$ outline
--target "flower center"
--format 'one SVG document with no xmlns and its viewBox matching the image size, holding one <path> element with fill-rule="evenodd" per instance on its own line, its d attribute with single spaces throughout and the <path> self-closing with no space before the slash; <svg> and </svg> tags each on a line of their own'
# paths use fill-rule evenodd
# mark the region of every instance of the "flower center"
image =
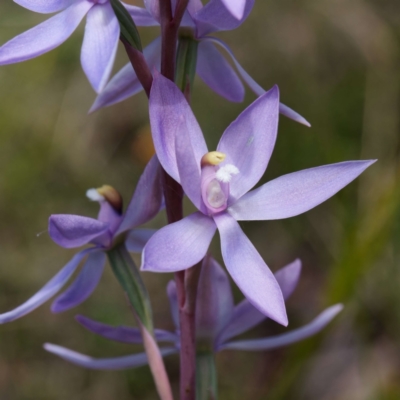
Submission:
<svg viewBox="0 0 400 400">
<path fill-rule="evenodd" d="M 238 168 L 231 164 L 226 164 L 222 166 L 219 166 L 224 160 L 226 156 L 224 153 L 216 152 L 209 152 L 202 157 L 201 164 L 202 171 L 201 176 L 201 185 L 202 199 L 210 214 L 218 213 L 226 209 L 229 197 L 229 183 L 234 175 L 238 174 L 239 172 Z"/>
<path fill-rule="evenodd" d="M 95 189 L 90 189 L 86 192 L 86 196 L 93 201 L 102 202 L 106 201 L 117 213 L 122 214 L 122 197 L 118 191 L 111 186 L 107 185 L 103 185 L 102 187 Z"/>
<path fill-rule="evenodd" d="M 95 189 L 89 189 L 86 193 L 86 195 L 90 200 L 98 202 L 100 206 L 100 210 L 97 219 L 102 222 L 109 223 L 109 230 L 112 241 L 113 236 L 117 230 L 123 218 L 122 209 L 122 197 L 118 191 L 112 187 L 108 185 L 103 185 L 102 187 Z"/>
<path fill-rule="evenodd" d="M 221 182 L 225 183 L 229 183 L 231 180 L 233 175 L 235 175 L 239 173 L 239 171 L 237 167 L 232 164 L 227 164 L 221 167 L 220 167 L 216 173 L 216 178 Z"/>
<path fill-rule="evenodd" d="M 217 179 L 212 179 L 208 184 L 206 187 L 206 203 L 208 204 L 213 208 L 217 209 L 225 205 L 227 201 L 227 199 L 223 190 L 221 187 L 220 182 L 219 183 Z"/>
</svg>

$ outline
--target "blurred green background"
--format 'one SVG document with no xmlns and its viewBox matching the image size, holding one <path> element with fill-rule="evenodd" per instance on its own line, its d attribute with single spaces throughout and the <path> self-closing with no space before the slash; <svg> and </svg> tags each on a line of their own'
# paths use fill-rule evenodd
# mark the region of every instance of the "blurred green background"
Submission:
<svg viewBox="0 0 400 400">
<path fill-rule="evenodd" d="M 242 227 L 274 271 L 299 256 L 303 262 L 303 273 L 298 289 L 287 304 L 291 329 L 307 323 L 327 306 L 341 301 L 346 308 L 322 334 L 290 347 L 270 352 L 252 353 L 225 351 L 218 356 L 220 399 L 351 400 L 394 400 L 400 398 L 400 169 L 399 163 L 400 2 L 396 0 L 267 0 L 258 0 L 251 15 L 239 30 L 219 34 L 231 46 L 242 65 L 265 88 L 279 84 L 283 102 L 298 111 L 312 123 L 311 130 L 281 117 L 278 141 L 264 181 L 292 171 L 350 159 L 380 159 L 362 177 L 324 204 L 299 217 L 280 221 L 242 223 Z M 151 148 L 148 129 L 147 100 L 143 93 L 122 103 L 91 115 L 86 115 L 95 97 L 80 67 L 79 56 L 84 24 L 67 42 L 55 50 L 33 61 L 0 67 L 0 313 L 13 308 L 29 297 L 54 275 L 75 252 L 61 249 L 50 240 L 46 231 L 48 216 L 53 213 L 70 213 L 95 216 L 98 208 L 84 197 L 86 189 L 107 183 L 117 188 L 128 202 Z M 115 356 L 140 351 L 140 347 L 112 343 L 90 334 L 72 319 L 78 313 L 113 324 L 134 324 L 113 274 L 108 269 L 94 295 L 77 309 L 58 315 L 51 314 L 48 303 L 22 319 L 0 326 L 0 399 L 97 399 L 156 399 L 151 376 L 147 367 L 119 372 L 89 371 L 64 362 L 41 349 L 44 342 L 56 343 L 93 356 Z M 193 107 L 211 149 L 215 147 L 223 130 L 255 97 L 248 90 L 244 104 L 232 104 L 219 97 L 198 79 L 194 86 Z M 3 0 L 0 5 L 0 44 L 47 18 Z M 172 275 L 147 273 L 144 277 L 149 286 L 157 327 L 172 328 L 164 287 Z M 250 335 L 254 337 L 285 331 L 282 327 L 268 320 Z M 165 361 L 175 390 L 178 386 L 179 359 L 172 355 Z M 141 29 L 143 43 L 147 43 L 159 33 L 157 28 Z M 127 61 L 120 49 L 115 71 Z M 163 214 L 148 226 L 159 227 L 166 221 Z M 220 259 L 218 247 L 214 245 L 214 255 Z M 243 297 L 235 288 L 237 302 Z"/>
</svg>

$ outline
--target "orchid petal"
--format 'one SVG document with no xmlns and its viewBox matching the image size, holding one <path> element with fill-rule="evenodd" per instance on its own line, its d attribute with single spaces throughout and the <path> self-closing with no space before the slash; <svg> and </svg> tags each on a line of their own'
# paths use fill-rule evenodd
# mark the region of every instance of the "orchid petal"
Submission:
<svg viewBox="0 0 400 400">
<path fill-rule="evenodd" d="M 198 48 L 198 55 L 196 68 L 196 72 L 205 83 L 214 91 L 228 100 L 234 102 L 242 102 L 244 97 L 245 91 L 243 84 L 232 67 L 215 47 L 212 43 L 205 41 L 200 41 Z"/>
<path fill-rule="evenodd" d="M 126 247 L 129 252 L 137 253 L 141 253 L 144 247 L 148 241 L 154 234 L 158 230 L 152 229 L 135 229 L 128 232 L 125 242 Z"/>
<path fill-rule="evenodd" d="M 235 18 L 239 20 L 243 18 L 244 11 L 246 4 L 246 0 L 222 0 L 222 2 L 229 11 Z"/>
<path fill-rule="evenodd" d="M 194 115 L 189 105 L 181 92 L 175 84 L 163 76 L 156 72 L 154 78 L 151 90 L 149 103 L 150 119 L 154 144 L 156 152 L 161 164 L 168 174 L 174 179 L 179 182 L 179 175 L 175 151 L 175 140 L 185 135 L 189 135 L 193 149 L 196 163 L 199 165 L 203 155 L 208 152 L 207 147 L 202 132 Z"/>
<path fill-rule="evenodd" d="M 295 216 L 305 212 L 315 207 L 331 197 L 356 178 L 368 167 L 376 161 L 371 161 L 351 161 L 317 167 L 304 170 L 282 176 L 265 184 L 257 189 L 248 193 L 229 208 L 229 212 L 236 220 L 270 220 L 287 218 Z"/>
<path fill-rule="evenodd" d="M 235 282 L 249 301 L 257 308 L 267 316 L 279 323 L 286 326 L 288 322 L 287 319 L 284 301 L 281 290 L 277 281 L 272 273 L 250 241 L 245 235 L 236 221 L 228 213 L 214 214 L 214 219 L 220 234 L 222 255 L 227 269 Z"/>
<path fill-rule="evenodd" d="M 144 0 L 144 4 L 146 9 L 159 24 L 160 21 L 160 15 L 159 0 Z"/>
<path fill-rule="evenodd" d="M 203 5 L 201 0 L 189 0 L 188 4 L 187 9 L 190 15 L 193 16 L 203 8 Z"/>
<path fill-rule="evenodd" d="M 249 87 L 257 96 L 261 96 L 266 92 L 244 69 L 239 63 L 236 59 L 232 51 L 229 46 L 219 39 L 214 37 L 206 37 L 201 40 L 211 42 L 217 44 L 225 50 L 231 58 L 240 75 Z M 309 122 L 299 114 L 284 104 L 280 103 L 279 108 L 279 112 L 283 115 L 295 121 L 308 127 L 311 126 Z"/>
<path fill-rule="evenodd" d="M 233 177 L 230 183 L 230 193 L 233 198 L 237 199 L 250 190 L 262 177 L 267 167 L 276 141 L 279 115 L 278 109 L 279 105 L 279 90 L 276 86 L 257 99 L 240 114 L 237 119 L 230 124 L 222 136 L 218 145 L 217 150 L 226 154 L 225 164 L 232 164 L 238 168 L 239 173 Z"/>
<path fill-rule="evenodd" d="M 185 134 L 178 138 L 175 142 L 175 150 L 179 176 L 179 180 L 182 186 L 184 192 L 192 202 L 199 210 L 204 211 L 205 208 L 202 201 L 201 184 L 201 171 L 200 164 L 196 159 L 193 147 L 189 135 Z M 180 124 L 185 124 L 182 120 Z"/>
<path fill-rule="evenodd" d="M 79 353 L 57 345 L 46 343 L 44 345 L 44 349 L 74 364 L 87 368 L 101 370 L 116 370 L 140 367 L 148 364 L 146 353 L 140 353 L 132 355 L 113 358 L 95 358 L 85 355 Z M 177 348 L 164 348 L 159 350 L 163 356 L 173 354 L 177 352 Z"/>
<path fill-rule="evenodd" d="M 109 236 L 109 224 L 97 220 L 92 218 L 81 216 L 65 214 L 59 214 L 55 215 L 51 215 L 49 219 L 49 234 L 53 241 L 64 248 L 73 248 L 82 246 L 91 242 L 97 244 L 106 245 L 105 237 Z"/>
<path fill-rule="evenodd" d="M 249 330 L 257 325 L 267 318 L 267 317 L 256 308 L 246 299 L 245 299 L 235 307 L 232 317 L 228 323 L 223 328 L 219 334 L 216 343 L 217 347 L 228 340 Z M 300 260 L 295 260 L 295 261 L 278 270 L 275 274 L 275 276 L 282 291 L 283 296 L 285 300 L 291 295 L 298 281 L 301 269 L 301 264 Z"/>
<path fill-rule="evenodd" d="M 283 296 L 285 300 L 288 299 L 295 289 L 298 283 L 300 276 L 302 265 L 301 260 L 297 259 L 291 263 L 280 269 L 275 273 L 275 277 L 279 283 Z"/>
<path fill-rule="evenodd" d="M 184 14 L 180 26 L 183 28 L 188 28 L 195 32 L 196 29 L 196 24 L 191 16 L 192 15 L 188 12 L 190 11 L 188 9 Z"/>
<path fill-rule="evenodd" d="M 80 304 L 89 297 L 97 286 L 101 278 L 104 268 L 106 260 L 106 255 L 100 250 L 89 255 L 81 271 L 75 280 L 67 290 L 55 299 L 51 307 L 52 312 L 57 313 L 65 311 Z"/>
<path fill-rule="evenodd" d="M 96 92 L 100 92 L 106 84 L 111 74 L 118 46 L 120 31 L 119 23 L 112 8 L 111 4 L 108 2 L 103 4 L 97 4 L 88 12 L 84 38 L 81 53 L 81 61 L 83 69 L 91 84 Z"/>
<path fill-rule="evenodd" d="M 220 332 L 215 342 L 215 347 L 218 348 L 225 342 L 233 337 L 237 336 L 249 330 L 257 325 L 266 319 L 268 317 L 260 311 L 251 304 L 249 300 L 245 299 L 234 307 L 234 311 L 231 319 L 228 324 L 226 324 Z"/>
<path fill-rule="evenodd" d="M 201 0 L 189 0 L 186 10 L 183 15 L 180 26 L 183 28 L 190 28 L 192 32 L 196 32 L 196 24 L 193 18 L 193 15 L 198 12 L 197 11 L 203 7 Z M 175 14 L 175 12 L 177 4 L 177 0 L 172 0 L 173 14 Z"/>
<path fill-rule="evenodd" d="M 170 306 L 170 310 L 172 317 L 176 330 L 179 330 L 180 325 L 179 322 L 179 310 L 178 299 L 177 295 L 176 284 L 174 280 L 172 280 L 168 283 L 167 288 L 167 294 L 169 301 Z"/>
<path fill-rule="evenodd" d="M 130 344 L 142 343 L 143 341 L 140 329 L 126 326 L 119 326 L 115 327 L 110 325 L 101 323 L 80 315 L 74 317 L 80 324 L 90 331 L 107 339 Z M 177 335 L 173 333 L 155 328 L 154 332 L 156 340 L 160 342 L 175 342 L 177 339 Z"/>
<path fill-rule="evenodd" d="M 157 26 L 160 24 L 147 9 L 135 6 L 122 2 L 124 6 L 127 10 L 131 16 L 136 26 L 147 26 L 145 27 L 153 26 Z"/>
<path fill-rule="evenodd" d="M 198 340 L 207 339 L 214 341 L 215 336 L 218 332 L 230 319 L 232 315 L 234 306 L 233 297 L 228 276 L 222 267 L 211 256 L 207 256 L 204 260 L 202 266 L 198 286 L 196 305 L 196 333 Z"/>
<path fill-rule="evenodd" d="M 88 11 L 91 9 L 94 4 L 87 1 L 78 1 L 60 13 L 50 18 L 44 22 L 12 39 L 0 47 L 0 65 L 10 64 L 24 61 L 41 55 L 55 48 L 65 41 L 72 34 Z"/>
<path fill-rule="evenodd" d="M 199 212 L 197 212 L 177 222 L 168 225 L 157 231 L 152 237 L 146 245 L 142 254 L 142 264 L 141 269 L 145 271 L 162 272 L 173 272 L 186 269 L 196 264 L 204 258 L 216 229 L 214 221 L 209 217 Z"/>
<path fill-rule="evenodd" d="M 0 315 L 0 324 L 12 321 L 21 317 L 31 312 L 44 303 L 60 290 L 73 274 L 81 261 L 87 254 L 94 251 L 94 249 L 85 249 L 74 256 L 54 277 L 33 296 L 20 306 L 11 311 L 1 314 Z"/>
<path fill-rule="evenodd" d="M 286 117 L 307 127 L 311 127 L 311 124 L 303 117 L 298 113 L 289 107 L 285 105 L 282 103 L 280 103 L 279 108 L 279 112 Z M 251 89 L 253 89 L 252 88 L 249 83 L 245 80 L 248 84 Z M 258 93 L 253 90 L 256 94 Z"/>
<path fill-rule="evenodd" d="M 111 79 L 95 100 L 89 111 L 89 113 L 95 112 L 101 108 L 110 106 L 120 102 L 130 97 L 135 95 L 143 90 L 143 88 L 133 68 L 131 63 L 128 63 Z"/>
<path fill-rule="evenodd" d="M 100 209 L 97 218 L 98 221 L 108 224 L 110 233 L 114 234 L 119 227 L 123 218 L 120 212 L 115 209 L 106 199 L 99 201 Z"/>
<path fill-rule="evenodd" d="M 314 335 L 322 330 L 343 308 L 342 304 L 337 304 L 327 309 L 311 322 L 303 327 L 281 335 L 259 339 L 236 341 L 221 345 L 218 350 L 230 349 L 234 350 L 257 351 L 274 349 L 292 344 Z"/>
<path fill-rule="evenodd" d="M 199 12 L 194 15 L 194 19 L 197 27 L 199 37 L 201 37 L 212 32 L 231 30 L 235 29 L 241 25 L 250 13 L 254 4 L 255 0 L 246 0 L 245 8 L 240 19 L 235 18 L 227 9 L 221 0 L 210 0 Z"/>
<path fill-rule="evenodd" d="M 67 8 L 77 0 L 14 0 L 14 2 L 23 7 L 27 9 L 35 12 L 44 14 L 57 12 Z"/>
<path fill-rule="evenodd" d="M 118 231 L 118 233 L 128 230 L 145 223 L 152 219 L 160 210 L 162 201 L 161 173 L 162 173 L 160 164 L 156 155 L 154 155 L 147 165 L 139 180 L 132 198 L 125 213 L 124 218 Z"/>
<path fill-rule="evenodd" d="M 103 107 L 107 107 L 122 101 L 140 92 L 143 88 L 133 68 L 131 63 L 128 63 L 111 79 L 96 99 L 89 112 L 93 112 Z M 145 48 L 143 52 L 145 58 L 150 69 L 151 70 L 160 68 L 161 48 L 161 39 L 159 36 Z"/>
<path fill-rule="evenodd" d="M 118 326 L 116 327 L 98 322 L 83 316 L 79 315 L 74 318 L 80 323 L 80 324 L 90 331 L 107 339 L 124 343 L 132 344 L 139 343 L 143 342 L 140 330 L 137 328 L 128 327 L 124 326 Z"/>
</svg>

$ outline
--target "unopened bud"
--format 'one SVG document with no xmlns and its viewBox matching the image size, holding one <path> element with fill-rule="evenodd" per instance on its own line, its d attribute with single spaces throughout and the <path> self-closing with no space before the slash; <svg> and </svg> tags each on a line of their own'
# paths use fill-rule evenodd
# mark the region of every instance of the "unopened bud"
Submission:
<svg viewBox="0 0 400 400">
<path fill-rule="evenodd" d="M 203 167 L 207 165 L 211 165 L 215 166 L 218 165 L 225 160 L 226 156 L 224 153 L 216 151 L 206 153 L 202 158 L 201 161 L 201 166 Z"/>
</svg>

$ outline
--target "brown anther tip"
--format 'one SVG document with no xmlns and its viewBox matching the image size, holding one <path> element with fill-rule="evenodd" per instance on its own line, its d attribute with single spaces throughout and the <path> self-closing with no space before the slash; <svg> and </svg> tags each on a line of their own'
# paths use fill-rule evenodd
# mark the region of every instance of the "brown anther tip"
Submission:
<svg viewBox="0 0 400 400">
<path fill-rule="evenodd" d="M 122 211 L 123 202 L 122 197 L 118 191 L 116 189 L 109 185 L 104 185 L 101 187 L 96 189 L 99 194 L 104 197 L 107 202 L 119 213 L 123 212 Z"/>
<path fill-rule="evenodd" d="M 206 153 L 202 158 L 201 161 L 201 167 L 203 167 L 207 165 L 214 165 L 214 166 L 218 165 L 225 160 L 226 156 L 224 153 L 216 151 Z"/>
</svg>

